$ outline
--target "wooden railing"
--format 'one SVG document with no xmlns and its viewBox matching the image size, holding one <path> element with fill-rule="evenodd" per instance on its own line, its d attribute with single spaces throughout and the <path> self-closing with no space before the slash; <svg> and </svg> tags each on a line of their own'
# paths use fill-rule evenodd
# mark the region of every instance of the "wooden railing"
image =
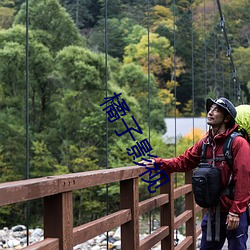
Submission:
<svg viewBox="0 0 250 250">
<path fill-rule="evenodd" d="M 201 232 L 200 227 L 196 227 L 196 213 L 201 210 L 194 202 L 190 181 L 191 177 L 191 173 L 186 173 L 186 184 L 181 187 L 174 189 L 172 173 L 170 176 L 170 181 L 160 187 L 160 194 L 149 199 L 139 202 L 139 197 L 138 176 L 144 172 L 146 168 L 139 166 L 132 166 L 105 170 L 101 170 L 85 172 L 25 180 L 0 184 L 0 206 L 17 203 L 40 198 L 43 198 L 44 210 L 44 240 L 26 247 L 22 249 L 29 250 L 72 250 L 75 245 L 82 243 L 96 236 L 121 226 L 121 250 L 148 250 L 156 244 L 161 241 L 161 249 L 166 250 L 175 249 L 179 250 L 184 249 L 196 249 L 196 238 Z M 96 220 L 73 228 L 73 212 L 72 191 L 110 183 L 120 181 L 120 210 Z M 160 206 L 160 227 L 147 237 L 140 241 L 139 238 L 139 216 L 156 208 Z M 174 218 L 174 200 L 185 194 L 185 212 Z M 186 238 L 174 248 L 174 230 L 186 223 Z"/>
</svg>

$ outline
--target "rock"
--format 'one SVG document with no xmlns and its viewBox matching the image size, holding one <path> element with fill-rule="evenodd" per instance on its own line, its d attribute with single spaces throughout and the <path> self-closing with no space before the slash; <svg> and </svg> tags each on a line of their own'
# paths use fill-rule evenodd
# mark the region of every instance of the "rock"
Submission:
<svg viewBox="0 0 250 250">
<path fill-rule="evenodd" d="M 5 230 L 0 230 L 0 238 L 2 238 L 6 236 L 7 235 L 7 231 Z"/>
<path fill-rule="evenodd" d="M 93 239 L 91 239 L 87 241 L 87 244 L 92 245 L 96 244 L 95 243 L 95 240 Z"/>
<path fill-rule="evenodd" d="M 23 237 L 20 241 L 21 245 L 23 245 L 27 243 L 27 237 Z"/>
<path fill-rule="evenodd" d="M 12 247 L 12 248 L 17 246 L 21 244 L 20 243 L 19 241 L 15 239 L 12 239 L 8 241 L 7 242 L 8 247 Z"/>
<path fill-rule="evenodd" d="M 13 237 L 16 238 L 22 238 L 26 236 L 23 232 L 24 231 L 14 231 L 13 233 Z"/>
<path fill-rule="evenodd" d="M 119 226 L 116 230 L 108 232 L 108 239 L 105 233 L 95 237 L 74 247 L 73 250 L 107 250 L 107 243 L 109 250 L 121 250 L 121 229 Z M 0 230 L 0 250 L 5 249 L 10 250 L 14 250 L 21 249 L 27 246 L 27 231 L 25 227 L 21 225 L 18 225 L 11 228 L 10 230 L 7 228 Z M 44 239 L 44 232 L 40 227 L 35 229 L 29 229 L 29 243 L 30 245 L 34 243 L 38 242 Z M 156 244 L 151 250 L 160 250 L 160 244 Z M 182 236 L 178 231 L 179 244 L 183 240 L 184 236 Z M 149 235 L 144 233 L 145 234 L 140 234 L 140 239 L 144 238 Z"/>
<path fill-rule="evenodd" d="M 103 246 L 107 246 L 107 241 L 105 240 L 101 242 L 100 245 Z"/>
<path fill-rule="evenodd" d="M 10 229 L 14 232 L 20 231 L 19 232 L 27 229 L 26 228 L 24 225 L 18 225 L 13 227 Z"/>
<path fill-rule="evenodd" d="M 79 244 L 72 249 L 77 250 L 89 249 L 86 247 L 89 245 L 86 243 L 82 243 L 84 244 Z"/>
<path fill-rule="evenodd" d="M 96 245 L 97 246 L 94 246 L 90 249 L 93 250 L 100 250 L 101 249 L 100 246 Z"/>
<path fill-rule="evenodd" d="M 121 239 L 121 229 L 122 228 L 118 227 L 113 236 L 114 239 L 119 240 Z"/>
<path fill-rule="evenodd" d="M 121 241 L 119 240 L 113 243 L 113 247 L 115 247 L 115 249 L 120 250 L 121 248 Z"/>
<path fill-rule="evenodd" d="M 109 231 L 108 234 L 109 237 L 113 236 L 115 232 L 113 231 Z"/>
<path fill-rule="evenodd" d="M 109 237 L 108 240 L 110 243 L 113 243 L 117 240 L 112 237 Z"/>
<path fill-rule="evenodd" d="M 100 235 L 96 237 L 95 236 L 96 243 L 100 243 L 101 242 L 105 239 L 106 239 L 106 235 L 104 234 L 102 234 Z"/>
<path fill-rule="evenodd" d="M 32 232 L 31 236 L 34 237 L 42 237 L 43 235 L 43 230 L 41 228 L 37 228 Z"/>
</svg>

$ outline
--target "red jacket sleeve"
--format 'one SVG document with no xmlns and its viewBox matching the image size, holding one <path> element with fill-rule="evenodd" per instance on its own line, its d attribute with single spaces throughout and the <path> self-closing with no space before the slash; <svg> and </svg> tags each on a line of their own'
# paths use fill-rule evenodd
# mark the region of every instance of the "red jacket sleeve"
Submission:
<svg viewBox="0 0 250 250">
<path fill-rule="evenodd" d="M 197 167 L 200 162 L 201 149 L 202 145 L 202 140 L 201 140 L 185 151 L 184 154 L 174 158 L 166 159 L 158 158 L 154 158 L 154 159 L 158 166 L 160 170 L 163 169 L 168 173 L 179 172 L 185 172 L 193 169 Z"/>
</svg>

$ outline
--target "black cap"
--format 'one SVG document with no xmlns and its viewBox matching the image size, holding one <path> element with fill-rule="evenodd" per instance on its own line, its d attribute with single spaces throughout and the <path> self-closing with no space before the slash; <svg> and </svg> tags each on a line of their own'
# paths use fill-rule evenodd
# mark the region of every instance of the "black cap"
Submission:
<svg viewBox="0 0 250 250">
<path fill-rule="evenodd" d="M 215 104 L 219 106 L 225 110 L 231 115 L 234 120 L 235 120 L 237 113 L 237 112 L 234 105 L 227 99 L 223 97 L 221 97 L 221 98 L 213 100 L 214 99 L 208 98 L 206 101 L 206 105 L 207 113 L 208 113 L 212 105 Z"/>
</svg>

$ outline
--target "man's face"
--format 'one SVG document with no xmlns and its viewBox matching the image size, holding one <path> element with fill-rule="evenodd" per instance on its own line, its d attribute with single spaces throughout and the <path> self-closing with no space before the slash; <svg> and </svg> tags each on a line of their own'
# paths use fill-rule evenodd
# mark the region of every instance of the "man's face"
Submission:
<svg viewBox="0 0 250 250">
<path fill-rule="evenodd" d="M 210 109 L 208 113 L 207 114 L 207 124 L 215 128 L 220 126 L 224 121 L 225 117 L 224 110 L 222 108 L 215 104 L 213 104 Z"/>
</svg>

